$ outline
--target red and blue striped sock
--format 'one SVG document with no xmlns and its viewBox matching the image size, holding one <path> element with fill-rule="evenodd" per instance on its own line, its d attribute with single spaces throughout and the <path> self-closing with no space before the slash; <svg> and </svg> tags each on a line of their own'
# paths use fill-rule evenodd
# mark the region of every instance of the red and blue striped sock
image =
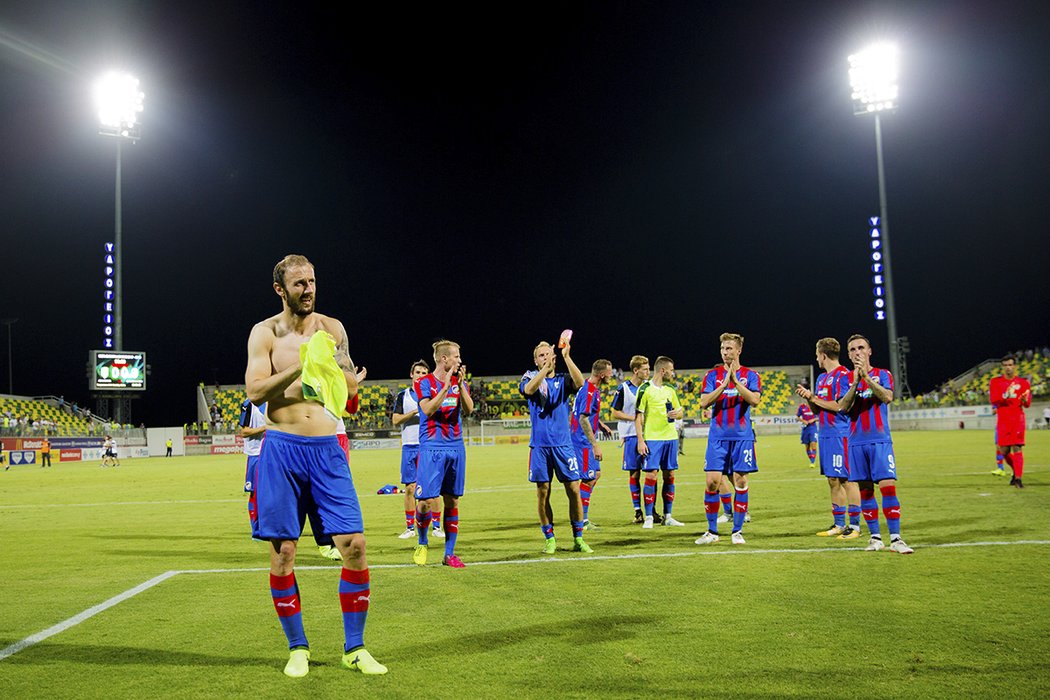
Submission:
<svg viewBox="0 0 1050 700">
<path fill-rule="evenodd" d="M 861 512 L 861 506 L 854 504 L 848 504 L 848 512 L 849 522 L 852 527 L 859 528 Z"/>
<path fill-rule="evenodd" d="M 876 502 L 873 489 L 861 489 L 861 511 L 868 528 L 870 535 L 881 537 L 878 515 L 878 503 Z"/>
<path fill-rule="evenodd" d="M 585 482 L 581 482 L 580 487 L 580 492 L 583 511 L 583 517 L 585 521 L 588 519 L 588 514 L 593 486 Z"/>
<path fill-rule="evenodd" d="M 733 532 L 739 532 L 742 528 L 748 508 L 748 489 L 742 489 L 736 488 L 735 495 L 733 521 Z"/>
<path fill-rule="evenodd" d="M 841 527 L 845 527 L 846 507 L 836 504 L 833 501 L 832 506 L 833 521 L 835 526 Z"/>
<path fill-rule="evenodd" d="M 308 648 L 308 644 L 304 630 L 301 612 L 299 591 L 294 573 L 292 572 L 284 576 L 280 576 L 270 573 L 269 579 L 272 598 L 277 615 L 288 640 L 290 650 L 299 647 Z"/>
<path fill-rule="evenodd" d="M 643 494 L 644 498 L 645 514 L 646 517 L 652 517 L 656 494 L 656 487 L 657 481 L 655 477 L 651 478 L 646 475 L 644 482 Z"/>
<path fill-rule="evenodd" d="M 582 537 L 583 533 L 584 521 L 571 521 L 571 525 L 573 533 L 573 537 L 576 538 Z"/>
<path fill-rule="evenodd" d="M 344 653 L 363 646 L 363 635 L 370 597 L 369 572 L 367 568 L 360 570 L 354 570 L 342 568 L 338 590 L 342 613 L 345 639 Z"/>
<path fill-rule="evenodd" d="M 1001 471 L 1005 471 L 1004 462 L 1004 458 L 1002 454 L 997 451 L 996 454 L 996 462 L 997 468 Z"/>
<path fill-rule="evenodd" d="M 807 449 L 807 455 L 812 465 L 813 464 L 815 463 L 816 455 L 816 451 L 811 449 Z"/>
<path fill-rule="evenodd" d="M 415 511 L 411 510 L 406 510 L 405 513 L 406 525 L 406 529 L 414 529 L 415 525 Z"/>
<path fill-rule="evenodd" d="M 723 494 L 718 494 L 721 504 L 723 512 L 727 515 L 732 515 L 732 494 L 725 493 Z"/>
<path fill-rule="evenodd" d="M 428 545 L 429 531 L 433 514 L 429 511 L 425 513 L 417 512 L 416 519 L 417 543 L 423 545 Z"/>
<path fill-rule="evenodd" d="M 458 536 L 459 519 L 458 512 L 458 508 L 454 508 L 446 510 L 443 526 L 446 534 L 445 549 L 445 555 L 450 556 L 454 554 L 455 547 Z"/>
<path fill-rule="evenodd" d="M 882 509 L 887 522 L 888 529 L 892 539 L 900 536 L 900 503 L 897 497 L 895 485 L 887 485 L 880 488 L 882 499 Z"/>
<path fill-rule="evenodd" d="M 439 530 L 442 522 L 442 515 L 440 510 L 434 510 L 431 515 L 431 519 L 432 525 L 434 530 Z"/>
<path fill-rule="evenodd" d="M 711 492 L 705 491 L 704 497 L 705 507 L 705 511 L 708 523 L 708 530 L 713 533 L 717 534 L 718 530 L 717 523 L 719 507 L 719 496 L 718 492 Z"/>
<path fill-rule="evenodd" d="M 662 488 L 662 497 L 665 517 L 671 515 L 672 511 L 673 502 L 675 498 L 675 478 L 673 472 L 668 472 L 668 477 L 664 482 Z"/>
<path fill-rule="evenodd" d="M 633 473 L 629 475 L 629 488 L 633 506 L 636 511 L 641 509 L 641 502 L 639 482 L 638 476 Z"/>
<path fill-rule="evenodd" d="M 541 529 L 546 540 L 547 539 L 551 539 L 555 536 L 553 524 L 545 525 L 541 523 Z"/>
</svg>

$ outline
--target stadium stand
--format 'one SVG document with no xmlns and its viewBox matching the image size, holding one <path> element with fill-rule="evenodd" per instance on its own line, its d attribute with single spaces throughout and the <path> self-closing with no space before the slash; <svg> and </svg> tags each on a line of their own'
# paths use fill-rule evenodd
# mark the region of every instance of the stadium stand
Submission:
<svg viewBox="0 0 1050 700">
<path fill-rule="evenodd" d="M 0 400 L 0 432 L 6 436 L 70 436 L 99 434 L 105 429 L 106 424 L 78 408 L 75 414 L 72 405 L 54 397 L 38 398 L 3 396 Z"/>
<path fill-rule="evenodd" d="M 980 405 L 988 402 L 989 383 L 992 378 L 1001 375 L 1000 359 L 987 359 L 953 379 L 945 382 L 933 391 L 918 395 L 902 403 L 902 408 L 923 408 L 968 405 Z M 1032 386 L 1033 397 L 1038 398 L 1050 395 L 1050 385 L 1047 380 L 1050 375 L 1050 348 L 1029 350 L 1013 353 L 1018 359 L 1018 375 L 1028 379 Z"/>
</svg>

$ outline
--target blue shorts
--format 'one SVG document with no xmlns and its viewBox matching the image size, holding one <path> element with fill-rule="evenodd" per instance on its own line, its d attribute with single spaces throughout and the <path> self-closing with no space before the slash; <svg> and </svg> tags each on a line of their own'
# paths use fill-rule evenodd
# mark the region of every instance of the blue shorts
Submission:
<svg viewBox="0 0 1050 700">
<path fill-rule="evenodd" d="M 849 479 L 850 473 L 850 463 L 847 445 L 847 437 L 828 437 L 819 439 L 818 444 L 819 457 L 821 474 L 826 477 L 830 478 Z"/>
<path fill-rule="evenodd" d="M 807 445 L 818 441 L 817 426 L 815 422 L 814 424 L 803 426 L 801 433 L 801 443 Z"/>
<path fill-rule="evenodd" d="M 418 457 L 420 448 L 418 444 L 416 445 L 402 445 L 400 475 L 401 483 L 405 485 L 417 483 L 417 471 Z"/>
<path fill-rule="evenodd" d="M 424 500 L 444 495 L 459 497 L 464 494 L 466 458 L 464 445 L 441 448 L 433 447 L 421 447 L 419 452 L 415 494 L 416 499 Z"/>
<path fill-rule="evenodd" d="M 363 522 L 360 508 L 346 456 L 335 436 L 305 437 L 268 429 L 263 440 L 255 482 L 258 516 L 258 538 L 266 540 L 298 540 L 302 533 L 305 520 L 309 517 L 316 538 L 330 539 L 332 535 L 363 533 Z"/>
<path fill-rule="evenodd" d="M 581 476 L 578 462 L 571 446 L 557 446 L 555 447 L 530 447 L 529 468 L 529 481 L 535 483 L 549 483 L 554 475 L 560 482 L 564 483 L 581 480 Z"/>
<path fill-rule="evenodd" d="M 645 457 L 641 467 L 642 471 L 654 471 L 658 469 L 667 470 L 678 470 L 678 464 L 677 458 L 678 452 L 678 439 L 671 440 L 650 440 L 646 441 L 649 451 L 649 455 Z"/>
<path fill-rule="evenodd" d="M 598 474 L 601 470 L 601 464 L 595 457 L 593 449 L 590 445 L 583 447 L 576 445 L 573 447 L 580 473 L 581 480 L 592 481 L 598 478 Z"/>
<path fill-rule="evenodd" d="M 644 461 L 643 457 L 637 453 L 637 436 L 629 436 L 624 438 L 623 447 L 623 452 L 622 469 L 626 471 L 638 471 L 642 469 Z"/>
<path fill-rule="evenodd" d="M 881 443 L 848 444 L 849 480 L 854 482 L 863 481 L 878 482 L 889 479 L 897 479 L 893 446 L 892 442 L 879 442 Z"/>
<path fill-rule="evenodd" d="M 734 473 L 752 473 L 758 471 L 757 462 L 755 455 L 755 444 L 753 440 L 744 440 L 734 441 L 709 439 L 705 456 L 704 472 L 720 472 L 728 476 Z"/>
<path fill-rule="evenodd" d="M 257 476 L 259 456 L 248 455 L 247 458 L 245 478 L 244 491 L 251 494 L 254 490 L 254 486 Z"/>
</svg>

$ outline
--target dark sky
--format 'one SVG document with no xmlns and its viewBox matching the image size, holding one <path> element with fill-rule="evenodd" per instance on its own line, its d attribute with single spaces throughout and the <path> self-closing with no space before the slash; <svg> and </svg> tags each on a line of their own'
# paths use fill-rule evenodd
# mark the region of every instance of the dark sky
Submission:
<svg viewBox="0 0 1050 700">
<path fill-rule="evenodd" d="M 319 310 L 344 320 L 353 358 L 376 378 L 401 377 L 438 335 L 457 339 L 474 374 L 513 374 L 530 367 L 533 343 L 569 327 L 576 329 L 575 355 L 582 364 L 604 355 L 623 367 L 632 353 L 671 355 L 680 368 L 714 365 L 720 331 L 746 335 L 744 361 L 750 365 L 810 363 L 815 338 L 862 332 L 873 338 L 877 364 L 887 365 L 886 328 L 872 316 L 866 218 L 879 212 L 873 120 L 851 115 L 846 56 L 876 39 L 896 39 L 902 52 L 902 108 L 883 120 L 899 333 L 911 338 L 910 386 L 924 391 L 991 355 L 1050 342 L 1047 236 L 1050 172 L 1050 4 L 1043 2 L 628 2 L 387 4 L 382 10 L 341 3 L 6 1 L 0 8 L 0 235 L 6 270 L 0 279 L 0 318 L 19 318 L 13 328 L 14 392 L 89 400 L 84 369 L 89 349 L 102 347 L 102 244 L 112 238 L 115 140 L 99 136 L 90 98 L 91 80 L 111 66 L 134 71 L 147 95 L 141 141 L 124 151 L 125 349 L 146 350 L 154 374 L 132 417 L 153 424 L 179 424 L 194 417 L 193 388 L 199 381 L 243 382 L 246 339 L 253 323 L 281 309 L 270 285 L 272 266 L 287 252 L 306 254 L 316 264 Z M 6 393 L 6 337 L 2 338 L 0 388 Z"/>
</svg>

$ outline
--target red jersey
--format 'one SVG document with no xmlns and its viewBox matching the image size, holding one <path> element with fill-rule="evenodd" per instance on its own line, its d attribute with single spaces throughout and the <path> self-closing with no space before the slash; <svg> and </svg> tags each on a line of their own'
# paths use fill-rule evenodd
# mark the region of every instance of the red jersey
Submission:
<svg viewBox="0 0 1050 700">
<path fill-rule="evenodd" d="M 1031 385 L 1026 379 L 1019 377 L 1009 379 L 1000 376 L 991 378 L 989 391 L 991 404 L 996 407 L 998 439 L 998 445 L 1023 445 L 1025 429 L 1025 408 L 1031 406 Z"/>
</svg>

